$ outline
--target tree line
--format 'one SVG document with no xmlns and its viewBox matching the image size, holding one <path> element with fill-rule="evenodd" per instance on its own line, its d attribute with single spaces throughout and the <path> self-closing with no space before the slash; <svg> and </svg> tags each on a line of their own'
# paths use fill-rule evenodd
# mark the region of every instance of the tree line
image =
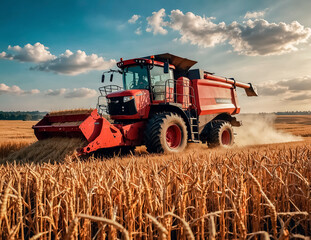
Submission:
<svg viewBox="0 0 311 240">
<path fill-rule="evenodd" d="M 287 111 L 283 112 L 277 112 L 274 114 L 279 115 L 311 115 L 311 111 Z"/>
<path fill-rule="evenodd" d="M 34 120 L 34 121 L 42 119 L 46 114 L 46 112 L 32 111 L 27 111 L 23 112 L 23 111 L 10 112 L 0 111 L 0 120 L 20 120 L 27 121 Z"/>
</svg>

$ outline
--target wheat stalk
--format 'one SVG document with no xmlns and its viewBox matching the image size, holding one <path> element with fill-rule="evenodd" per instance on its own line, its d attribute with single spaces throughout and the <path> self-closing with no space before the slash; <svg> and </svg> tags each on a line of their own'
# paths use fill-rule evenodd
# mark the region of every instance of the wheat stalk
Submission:
<svg viewBox="0 0 311 240">
<path fill-rule="evenodd" d="M 121 231 L 122 235 L 125 240 L 129 240 L 129 234 L 127 230 L 120 224 L 115 221 L 108 219 L 105 218 L 92 216 L 84 214 L 79 214 L 78 217 L 81 218 L 89 219 L 89 220 L 98 222 L 102 222 L 106 224 L 112 225 L 113 226 L 120 231 Z"/>
<path fill-rule="evenodd" d="M 195 238 L 193 233 L 188 223 L 189 222 L 187 222 L 183 219 L 175 214 L 170 212 L 168 212 L 164 214 L 164 216 L 169 215 L 178 219 L 181 221 L 184 227 L 185 233 L 187 237 L 187 239 L 192 240 L 196 239 Z"/>
<path fill-rule="evenodd" d="M 162 240 L 167 239 L 168 233 L 167 229 L 155 218 L 152 216 L 148 214 L 146 214 L 147 217 L 151 219 L 153 223 L 160 232 L 161 233 L 160 235 L 160 239 Z"/>
</svg>

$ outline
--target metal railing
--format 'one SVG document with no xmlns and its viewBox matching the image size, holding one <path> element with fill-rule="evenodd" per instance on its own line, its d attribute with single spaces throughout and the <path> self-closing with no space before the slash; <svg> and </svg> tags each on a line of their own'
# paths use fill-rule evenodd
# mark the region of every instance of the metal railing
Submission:
<svg viewBox="0 0 311 240">
<path fill-rule="evenodd" d="M 117 85 L 108 85 L 99 88 L 100 96 L 98 96 L 97 108 L 99 115 L 108 114 L 108 105 L 106 96 L 111 93 L 118 91 L 123 90 L 123 88 Z M 103 103 L 101 103 L 101 100 L 103 100 Z"/>
<path fill-rule="evenodd" d="M 169 79 L 165 81 L 164 89 L 164 93 L 159 92 L 155 93 L 158 94 L 159 93 L 164 95 L 164 99 L 165 103 L 173 102 L 174 103 L 181 103 L 185 111 L 187 108 L 197 109 L 194 87 L 190 86 L 190 80 L 179 80 Z M 184 93 L 179 93 L 175 90 L 179 87 L 183 87 L 185 91 L 182 92 Z M 182 99 L 182 102 L 178 101 L 178 99 Z"/>
</svg>

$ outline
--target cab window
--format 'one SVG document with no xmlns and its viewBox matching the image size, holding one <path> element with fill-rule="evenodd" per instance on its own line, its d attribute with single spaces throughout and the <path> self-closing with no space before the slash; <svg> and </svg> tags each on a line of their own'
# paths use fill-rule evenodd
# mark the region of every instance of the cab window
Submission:
<svg viewBox="0 0 311 240">
<path fill-rule="evenodd" d="M 169 80 L 173 80 L 173 72 L 171 68 L 169 71 L 169 73 L 164 73 L 164 71 L 163 67 L 158 66 L 154 66 L 150 71 L 151 82 L 152 88 L 154 95 L 154 100 L 160 100 L 160 101 L 164 100 L 165 96 L 165 87 L 169 87 L 168 86 L 173 84 L 173 82 L 170 83 L 170 84 L 166 81 Z"/>
</svg>

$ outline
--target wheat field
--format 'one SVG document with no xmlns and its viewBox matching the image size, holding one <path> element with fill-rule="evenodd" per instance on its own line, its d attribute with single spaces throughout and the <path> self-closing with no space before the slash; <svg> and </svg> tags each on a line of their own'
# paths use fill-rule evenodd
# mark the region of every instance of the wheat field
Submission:
<svg viewBox="0 0 311 240">
<path fill-rule="evenodd" d="M 302 141 L 293 143 L 269 144 L 228 149 L 209 149 L 203 145 L 191 145 L 184 153 L 172 155 L 147 154 L 143 148 L 138 148 L 136 154 L 123 157 L 119 156 L 109 159 L 92 158 L 80 159 L 73 153 L 65 157 L 63 163 L 30 163 L 22 164 L 11 162 L 0 165 L 0 239 L 155 239 L 310 239 L 311 232 L 311 140 L 307 137 Z M 290 123 L 284 119 L 275 126 L 285 129 L 298 122 Z M 309 129 L 308 124 L 298 123 Z"/>
</svg>

